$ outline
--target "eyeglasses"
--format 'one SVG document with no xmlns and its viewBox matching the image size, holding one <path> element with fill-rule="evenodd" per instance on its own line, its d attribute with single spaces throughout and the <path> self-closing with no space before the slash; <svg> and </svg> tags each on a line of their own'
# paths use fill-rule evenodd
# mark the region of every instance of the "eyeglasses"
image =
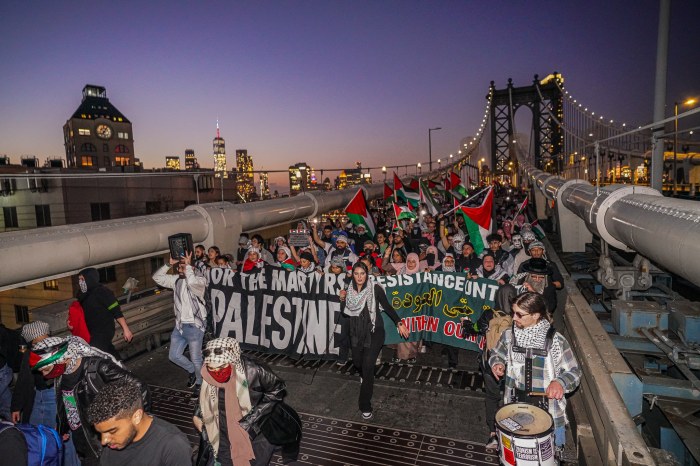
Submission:
<svg viewBox="0 0 700 466">
<path fill-rule="evenodd" d="M 202 353 L 205 358 L 211 355 L 211 354 L 216 355 L 218 356 L 223 354 L 224 353 L 224 349 L 220 347 L 216 348 L 210 349 L 204 349 Z"/>
<path fill-rule="evenodd" d="M 521 319 L 532 314 L 528 313 L 524 313 L 516 311 L 512 311 L 514 317 L 519 317 L 517 318 Z"/>
</svg>

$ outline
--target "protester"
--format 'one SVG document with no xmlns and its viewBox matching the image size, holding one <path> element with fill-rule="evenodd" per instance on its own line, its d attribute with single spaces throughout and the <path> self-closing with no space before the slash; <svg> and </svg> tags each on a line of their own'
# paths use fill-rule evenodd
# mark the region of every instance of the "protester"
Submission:
<svg viewBox="0 0 700 466">
<path fill-rule="evenodd" d="M 551 326 L 551 316 L 547 311 L 545 302 L 541 294 L 527 292 L 518 296 L 512 304 L 514 328 L 504 331 L 488 362 L 497 381 L 505 376 L 505 384 L 504 403 L 523 402 L 538 406 L 549 411 L 554 420 L 555 445 L 561 449 L 565 443 L 565 427 L 567 423 L 565 394 L 573 392 L 579 384 L 581 372 L 573 352 L 567 340 Z M 532 369 L 526 371 L 526 366 Z"/>
<path fill-rule="evenodd" d="M 184 257 L 179 259 L 170 258 L 169 264 L 164 265 L 153 274 L 153 280 L 160 286 L 173 290 L 173 308 L 175 316 L 175 327 L 171 333 L 169 356 L 170 361 L 185 370 L 189 376 L 187 383 L 187 388 L 193 388 L 193 396 L 197 396 L 202 380 L 200 374 L 202 363 L 202 347 L 207 321 L 207 311 L 204 301 L 204 295 L 207 283 L 204 277 L 195 272 L 191 264 L 192 258 L 192 252 L 187 252 Z M 169 268 L 177 266 L 177 274 L 168 274 Z M 189 359 L 183 355 L 186 347 L 189 351 Z"/>
<path fill-rule="evenodd" d="M 272 433 L 261 428 L 261 421 L 281 408 L 289 408 L 288 406 L 280 407 L 286 393 L 286 384 L 266 366 L 256 362 L 242 355 L 239 344 L 235 339 L 225 337 L 215 339 L 208 342 L 204 351 L 205 358 L 202 370 L 203 382 L 198 408 L 193 419 L 195 425 L 199 431 L 205 430 L 217 461 L 221 466 L 260 465 L 268 465 L 275 450 L 280 449 L 285 463 L 297 460 L 300 436 L 300 428 L 295 440 L 283 445 L 274 445 L 269 437 Z"/>
<path fill-rule="evenodd" d="M 96 395 L 87 412 L 89 421 L 100 435 L 103 448 L 100 458 L 100 466 L 128 466 L 137 465 L 160 466 L 191 466 L 192 449 L 186 436 L 181 430 L 168 422 L 145 412 L 141 386 L 133 380 L 125 379 L 105 384 Z"/>
<path fill-rule="evenodd" d="M 34 370 L 38 370 L 48 379 L 56 379 L 55 384 L 57 396 L 58 431 L 65 441 L 70 437 L 73 441 L 82 466 L 91 466 L 99 464 L 99 458 L 102 448 L 98 435 L 87 420 L 87 409 L 101 387 L 110 382 L 125 379 L 133 381 L 140 385 L 147 411 L 151 405 L 147 386 L 125 369 L 112 355 L 90 346 L 79 337 L 71 336 L 66 338 L 48 337 L 38 342 L 32 349 L 30 356 L 30 365 Z"/>
<path fill-rule="evenodd" d="M 94 268 L 86 268 L 78 273 L 78 280 L 80 291 L 78 295 L 78 299 L 84 311 L 85 320 L 91 339 L 91 345 L 110 354 L 119 360 L 119 355 L 113 344 L 115 329 L 114 320 L 122 327 L 124 341 L 131 342 L 133 335 L 121 311 L 119 302 L 111 291 L 99 283 L 99 272 Z"/>
<path fill-rule="evenodd" d="M 397 330 L 403 338 L 408 338 L 409 331 L 389 303 L 383 289 L 378 285 L 370 282 L 368 271 L 365 265 L 357 262 L 352 269 L 352 278 L 348 288 L 340 291 L 341 310 L 349 319 L 350 337 L 353 363 L 361 375 L 361 384 L 358 404 L 364 420 L 370 420 L 373 416 L 371 401 L 373 390 L 375 363 L 384 343 L 385 330 L 380 311 L 385 312 L 397 325 Z"/>
</svg>

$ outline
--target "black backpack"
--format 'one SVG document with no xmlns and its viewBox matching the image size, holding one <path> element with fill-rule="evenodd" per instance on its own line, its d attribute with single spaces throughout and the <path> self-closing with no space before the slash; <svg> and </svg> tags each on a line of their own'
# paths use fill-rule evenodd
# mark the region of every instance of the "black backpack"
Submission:
<svg viewBox="0 0 700 466">
<path fill-rule="evenodd" d="M 22 359 L 22 354 L 19 350 L 20 345 L 26 345 L 26 341 L 22 338 L 20 330 L 9 329 L 2 324 L 0 324 L 0 353 L 5 359 L 14 372 L 19 372 Z"/>
</svg>

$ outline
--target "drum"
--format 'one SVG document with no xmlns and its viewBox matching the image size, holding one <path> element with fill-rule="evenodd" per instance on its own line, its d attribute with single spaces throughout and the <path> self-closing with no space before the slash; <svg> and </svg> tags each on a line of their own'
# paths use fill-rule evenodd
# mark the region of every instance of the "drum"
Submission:
<svg viewBox="0 0 700 466">
<path fill-rule="evenodd" d="M 500 460 L 502 465 L 521 466 L 539 465 L 550 466 L 556 465 L 554 452 L 555 448 L 554 439 L 554 424 L 551 415 L 543 409 L 524 403 L 512 403 L 504 406 L 496 412 L 496 427 L 498 431 Z"/>
</svg>

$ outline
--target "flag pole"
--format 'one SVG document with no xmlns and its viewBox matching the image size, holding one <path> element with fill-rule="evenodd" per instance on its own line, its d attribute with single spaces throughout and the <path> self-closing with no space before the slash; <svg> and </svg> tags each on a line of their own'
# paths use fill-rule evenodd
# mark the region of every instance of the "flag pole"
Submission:
<svg viewBox="0 0 700 466">
<path fill-rule="evenodd" d="M 485 192 L 493 187 L 492 186 L 488 186 L 483 189 L 475 194 L 471 196 L 464 201 L 453 208 L 447 212 L 442 215 L 447 216 L 458 208 L 477 197 L 478 196 L 484 192 Z"/>
</svg>

